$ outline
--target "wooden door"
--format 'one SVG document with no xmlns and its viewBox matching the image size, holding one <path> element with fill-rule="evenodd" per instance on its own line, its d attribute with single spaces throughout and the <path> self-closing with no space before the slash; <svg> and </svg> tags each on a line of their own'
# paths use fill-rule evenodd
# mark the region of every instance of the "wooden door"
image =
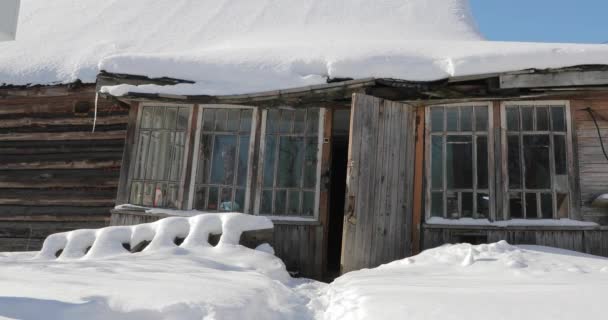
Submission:
<svg viewBox="0 0 608 320">
<path fill-rule="evenodd" d="M 381 99 L 361 94 L 355 94 L 352 101 L 345 215 L 341 264 L 343 272 L 365 268 L 369 268 L 403 258 L 411 253 L 413 181 L 415 138 L 415 108 L 409 105 Z"/>
</svg>

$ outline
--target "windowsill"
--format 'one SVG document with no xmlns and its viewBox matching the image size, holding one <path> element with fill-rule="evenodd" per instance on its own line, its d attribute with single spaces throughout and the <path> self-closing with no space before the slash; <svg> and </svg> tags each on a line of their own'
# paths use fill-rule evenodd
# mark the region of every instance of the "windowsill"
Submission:
<svg viewBox="0 0 608 320">
<path fill-rule="evenodd" d="M 287 225 L 321 225 L 321 224 L 316 218 L 308 217 L 286 216 L 262 216 L 271 220 L 274 224 Z"/>
<path fill-rule="evenodd" d="M 541 229 L 572 230 L 600 230 L 601 226 L 593 222 L 573 220 L 569 219 L 537 219 L 533 220 L 517 219 L 491 222 L 487 219 L 474 219 L 470 218 L 450 219 L 432 217 L 423 224 L 427 228 L 463 228 L 486 229 Z"/>
</svg>

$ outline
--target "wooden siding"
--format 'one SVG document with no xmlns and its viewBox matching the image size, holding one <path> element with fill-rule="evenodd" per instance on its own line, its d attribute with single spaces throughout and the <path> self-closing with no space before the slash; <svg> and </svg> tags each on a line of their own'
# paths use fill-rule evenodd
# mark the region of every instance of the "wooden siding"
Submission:
<svg viewBox="0 0 608 320">
<path fill-rule="evenodd" d="M 61 86 L 22 88 L 0 88 L 0 250 L 32 250 L 39 249 L 43 240 L 48 234 L 80 228 L 97 228 L 107 224 L 110 210 L 114 205 L 125 136 L 128 108 L 104 99 L 99 100 L 95 133 L 91 132 L 94 117 L 95 95 L 95 85 L 82 85 L 77 87 Z"/>
</svg>

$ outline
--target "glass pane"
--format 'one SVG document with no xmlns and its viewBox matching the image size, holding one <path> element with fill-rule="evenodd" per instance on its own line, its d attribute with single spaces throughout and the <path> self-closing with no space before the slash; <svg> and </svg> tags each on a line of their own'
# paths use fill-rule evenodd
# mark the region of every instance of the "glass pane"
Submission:
<svg viewBox="0 0 608 320">
<path fill-rule="evenodd" d="M 509 188 L 521 188 L 521 174 L 520 155 L 519 140 L 519 136 L 508 136 L 508 168 L 509 184 Z"/>
<path fill-rule="evenodd" d="M 545 135 L 535 135 L 533 136 L 524 136 L 524 151 L 525 173 L 525 187 L 529 189 L 548 189 L 551 185 L 549 149 L 549 136 Z"/>
<path fill-rule="evenodd" d="M 477 207 L 476 209 L 476 213 L 474 213 L 473 218 L 480 219 L 488 218 L 489 217 L 490 209 L 490 199 L 488 194 L 480 193 L 478 193 L 476 199 L 477 204 L 476 202 Z"/>
<path fill-rule="evenodd" d="M 532 107 L 522 107 L 521 109 L 522 123 L 522 130 L 525 131 L 533 131 L 534 129 L 534 117 L 533 119 L 534 112 L 534 108 Z"/>
<path fill-rule="evenodd" d="M 165 124 L 164 128 L 169 129 L 175 129 L 176 127 L 177 120 L 178 108 L 176 107 L 170 107 L 166 109 L 165 118 Z"/>
<path fill-rule="evenodd" d="M 304 109 L 299 109 L 295 111 L 294 129 L 294 133 L 298 133 L 303 134 L 305 130 L 305 124 L 306 110 Z"/>
<path fill-rule="evenodd" d="M 557 197 L 556 201 L 557 207 L 557 212 L 558 218 L 563 219 L 569 218 L 569 200 L 568 194 L 557 193 Z"/>
<path fill-rule="evenodd" d="M 211 210 L 218 210 L 218 188 L 216 187 L 210 187 L 208 191 L 209 192 L 209 196 L 208 200 L 207 207 L 206 209 Z"/>
<path fill-rule="evenodd" d="M 542 194 L 541 195 L 541 204 L 542 218 L 545 219 L 553 219 L 553 198 L 552 194 L 548 193 L 544 193 Z"/>
<path fill-rule="evenodd" d="M 239 160 L 238 165 L 237 186 L 245 186 L 247 179 L 248 174 L 248 170 L 249 150 L 250 136 L 240 136 L 239 139 Z"/>
<path fill-rule="evenodd" d="M 284 215 L 286 212 L 286 191 L 284 190 L 277 190 L 276 192 L 275 190 L 275 195 L 274 214 L 277 215 Z"/>
<path fill-rule="evenodd" d="M 150 128 L 152 127 L 152 123 L 154 108 L 152 107 L 144 107 L 143 109 L 141 121 L 141 128 Z"/>
<path fill-rule="evenodd" d="M 216 109 L 215 130 L 218 131 L 226 131 L 227 129 L 227 125 L 226 121 L 227 117 L 227 110 L 223 109 Z"/>
<path fill-rule="evenodd" d="M 432 164 L 431 171 L 432 179 L 432 185 L 431 183 L 433 189 L 443 189 L 443 136 L 432 136 L 431 157 Z"/>
<path fill-rule="evenodd" d="M 142 203 L 142 183 L 140 182 L 136 182 L 132 183 L 131 188 L 130 203 L 136 205 L 141 205 Z"/>
<path fill-rule="evenodd" d="M 302 214 L 302 215 L 307 216 L 312 216 L 314 215 L 315 207 L 315 193 L 313 192 L 303 192 Z"/>
<path fill-rule="evenodd" d="M 285 187 L 292 188 L 301 186 L 301 180 L 304 156 L 304 138 L 300 137 L 280 137 L 277 179 L 277 187 Z"/>
<path fill-rule="evenodd" d="M 219 211 L 233 211 L 234 206 L 232 202 L 232 188 L 221 188 L 220 196 L 220 200 Z"/>
<path fill-rule="evenodd" d="M 473 109 L 472 107 L 461 107 L 460 116 L 460 131 L 472 131 L 472 127 Z"/>
<path fill-rule="evenodd" d="M 186 130 L 188 127 L 189 117 L 190 113 L 190 109 L 188 108 L 180 108 L 179 111 L 178 115 L 177 128 L 179 130 Z"/>
<path fill-rule="evenodd" d="M 558 132 L 565 132 L 566 130 L 565 117 L 565 111 L 563 107 L 552 107 L 551 110 L 552 126 L 552 130 Z"/>
<path fill-rule="evenodd" d="M 479 131 L 488 131 L 488 108 L 486 107 L 475 107 L 475 114 L 476 130 Z"/>
<path fill-rule="evenodd" d="M 161 129 L 163 126 L 163 112 L 165 108 L 161 107 L 154 107 L 154 114 L 152 123 L 152 127 L 157 129 Z"/>
<path fill-rule="evenodd" d="M 245 189 L 237 189 L 235 192 L 235 199 L 233 203 L 233 210 L 231 210 L 235 212 L 239 212 L 243 213 L 244 212 L 245 204 L 245 197 L 246 193 Z"/>
<path fill-rule="evenodd" d="M 520 127 L 519 122 L 520 124 L 519 108 L 515 107 L 511 107 L 506 109 L 507 125 L 507 130 L 510 131 L 519 131 Z"/>
<path fill-rule="evenodd" d="M 460 217 L 458 207 L 458 193 L 456 192 L 447 192 L 447 207 L 446 205 L 447 211 L 447 217 L 451 219 L 456 219 Z"/>
<path fill-rule="evenodd" d="M 276 136 L 266 136 L 264 156 L 263 171 L 263 187 L 274 187 L 274 170 L 275 166 L 274 166 L 276 154 Z"/>
<path fill-rule="evenodd" d="M 459 115 L 458 108 L 446 108 L 446 121 L 447 131 L 458 131 L 458 119 Z"/>
<path fill-rule="evenodd" d="M 281 110 L 281 117 L 279 125 L 279 129 L 281 133 L 292 133 L 292 126 L 295 113 L 293 110 Z"/>
<path fill-rule="evenodd" d="M 154 184 L 152 183 L 147 183 L 144 185 L 144 189 L 143 200 L 142 202 L 144 206 L 152 206 L 154 202 Z"/>
<path fill-rule="evenodd" d="M 166 184 L 157 183 L 155 190 L 154 199 L 154 207 L 164 207 L 166 206 L 167 186 Z"/>
<path fill-rule="evenodd" d="M 317 173 L 317 169 L 318 137 L 313 137 L 311 138 L 306 138 L 306 156 L 305 160 L 304 183 L 304 188 L 314 188 L 316 185 Z"/>
<path fill-rule="evenodd" d="M 525 195 L 526 217 L 528 219 L 534 219 L 538 218 L 538 210 L 537 197 L 535 193 L 526 193 Z"/>
<path fill-rule="evenodd" d="M 432 193 L 431 202 L 431 216 L 436 217 L 443 217 L 443 193 L 441 192 L 434 192 Z"/>
<path fill-rule="evenodd" d="M 446 163 L 446 167 L 447 189 L 468 189 L 473 188 L 473 158 L 472 154 L 473 150 L 471 136 L 447 136 Z"/>
<path fill-rule="evenodd" d="M 442 132 L 444 127 L 444 122 L 443 117 L 444 113 L 443 111 L 443 107 L 434 107 L 432 108 L 431 109 L 431 131 L 436 132 Z"/>
<path fill-rule="evenodd" d="M 206 131 L 214 131 L 215 129 L 215 117 L 216 109 L 204 109 L 203 116 L 203 130 Z"/>
<path fill-rule="evenodd" d="M 241 113 L 240 131 L 243 132 L 249 133 L 251 131 L 251 127 L 253 115 L 253 111 L 251 110 L 242 110 Z"/>
<path fill-rule="evenodd" d="M 174 209 L 178 208 L 178 200 L 179 186 L 177 185 L 169 185 L 168 189 L 167 200 L 167 206 L 170 208 L 174 208 Z"/>
<path fill-rule="evenodd" d="M 489 174 L 488 169 L 488 141 L 487 137 L 483 136 L 478 136 L 477 139 L 477 188 L 483 189 L 487 189 L 488 187 Z"/>
<path fill-rule="evenodd" d="M 300 192 L 298 191 L 289 191 L 288 196 L 288 215 L 298 215 L 300 212 Z"/>
<path fill-rule="evenodd" d="M 227 131 L 233 132 L 237 132 L 239 130 L 240 122 L 240 110 L 236 109 L 230 109 L 228 110 L 227 111 Z"/>
<path fill-rule="evenodd" d="M 266 130 L 267 134 L 277 133 L 278 129 L 279 119 L 280 114 L 278 109 L 272 109 L 267 112 L 266 126 Z"/>
<path fill-rule="evenodd" d="M 555 173 L 559 175 L 563 175 L 567 174 L 567 167 L 566 146 L 565 137 L 561 135 L 555 135 L 554 137 L 555 169 Z"/>
<path fill-rule="evenodd" d="M 218 135 L 215 138 L 211 171 L 211 183 L 216 184 L 233 184 L 235 176 L 236 144 L 236 136 Z"/>
<path fill-rule="evenodd" d="M 548 107 L 537 107 L 536 110 L 536 123 L 537 125 L 536 130 L 539 131 L 548 131 L 549 129 L 549 111 Z"/>
<path fill-rule="evenodd" d="M 260 212 L 262 214 L 271 215 L 272 213 L 272 191 L 268 190 L 264 190 L 262 193 L 262 197 L 261 201 Z"/>
<path fill-rule="evenodd" d="M 205 209 L 205 204 L 207 197 L 207 188 L 205 187 L 198 187 L 196 190 L 194 205 L 195 210 L 196 209 L 203 210 Z"/>
<path fill-rule="evenodd" d="M 523 204 L 522 200 L 521 193 L 510 193 L 509 196 L 509 214 L 511 219 L 520 219 L 524 217 L 523 212 Z"/>
<path fill-rule="evenodd" d="M 319 109 L 315 108 L 313 109 L 308 109 L 307 112 L 307 133 L 310 135 L 318 135 L 319 125 Z"/>
<path fill-rule="evenodd" d="M 473 217 L 473 193 L 469 192 L 464 192 L 462 193 L 461 194 L 461 199 L 462 217 Z"/>
</svg>

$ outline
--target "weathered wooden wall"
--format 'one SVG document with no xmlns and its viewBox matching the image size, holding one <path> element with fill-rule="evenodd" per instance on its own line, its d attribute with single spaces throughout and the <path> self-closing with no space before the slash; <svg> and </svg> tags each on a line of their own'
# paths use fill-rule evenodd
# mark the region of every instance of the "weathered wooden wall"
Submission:
<svg viewBox="0 0 608 320">
<path fill-rule="evenodd" d="M 605 146 L 608 148 L 608 95 L 594 95 L 587 97 L 582 97 L 571 101 L 571 109 L 574 126 L 576 130 L 576 148 L 578 155 L 578 166 L 580 187 L 581 203 L 581 213 L 584 219 L 597 222 L 603 225 L 608 225 L 608 209 L 595 208 L 591 207 L 591 201 L 600 194 L 608 193 L 608 161 L 604 156 L 601 149 L 597 130 L 590 115 L 585 109 L 589 107 L 595 111 L 597 120 L 599 125 Z"/>
<path fill-rule="evenodd" d="M 114 205 L 123 149 L 128 111 L 126 107 L 99 99 L 96 131 L 92 133 L 95 99 L 95 87 L 91 85 L 20 88 L 0 88 L 0 250 L 34 250 L 39 248 L 43 240 L 48 234 L 78 228 L 100 227 L 107 224 L 110 216 L 109 211 Z"/>
</svg>

